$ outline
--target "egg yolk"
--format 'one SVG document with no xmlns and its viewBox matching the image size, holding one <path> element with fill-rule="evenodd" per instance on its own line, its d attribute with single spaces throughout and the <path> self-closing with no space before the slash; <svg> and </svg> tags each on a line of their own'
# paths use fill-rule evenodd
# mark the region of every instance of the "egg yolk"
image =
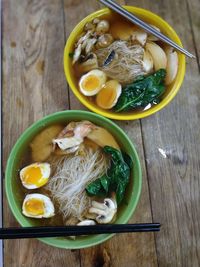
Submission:
<svg viewBox="0 0 200 267">
<path fill-rule="evenodd" d="M 28 185 L 32 185 L 41 186 L 41 181 L 42 183 L 41 179 L 43 178 L 41 170 L 41 167 L 39 166 L 34 166 L 27 168 L 24 173 L 23 175 L 23 179 L 24 183 Z M 43 182 L 42 184 L 44 184 Z"/>
<path fill-rule="evenodd" d="M 34 198 L 27 200 L 25 204 L 25 210 L 28 214 L 33 215 L 43 215 L 45 211 L 45 209 L 44 202 L 42 200 Z"/>
<path fill-rule="evenodd" d="M 94 75 L 89 75 L 91 76 L 86 77 L 82 84 L 82 88 L 83 86 L 84 90 L 91 91 L 99 87 L 100 86 L 100 82 L 98 78 L 99 77 L 97 77 Z"/>
<path fill-rule="evenodd" d="M 97 105 L 105 109 L 109 109 L 112 105 L 116 98 L 116 88 L 115 84 L 111 83 L 108 82 L 98 94 L 96 99 Z"/>
</svg>

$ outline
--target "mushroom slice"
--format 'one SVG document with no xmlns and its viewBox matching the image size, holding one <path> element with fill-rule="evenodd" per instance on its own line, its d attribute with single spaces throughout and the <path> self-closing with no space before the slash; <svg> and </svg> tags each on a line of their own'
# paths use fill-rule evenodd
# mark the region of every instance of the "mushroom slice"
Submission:
<svg viewBox="0 0 200 267">
<path fill-rule="evenodd" d="M 73 58 L 72 64 L 75 64 L 79 59 L 81 55 L 82 50 L 82 46 L 80 43 L 77 48 L 75 50 Z"/>
<path fill-rule="evenodd" d="M 100 19 L 96 18 L 91 22 L 96 25 L 97 24 L 100 22 Z"/>
<path fill-rule="evenodd" d="M 96 27 L 94 23 L 90 22 L 89 22 L 85 24 L 84 29 L 86 31 L 90 31 L 88 30 L 94 31 Z"/>
<path fill-rule="evenodd" d="M 76 225 L 81 226 L 85 226 L 96 225 L 96 222 L 93 220 L 84 220 L 80 222 Z"/>
<path fill-rule="evenodd" d="M 151 73 L 153 69 L 153 60 L 151 55 L 148 51 L 144 50 L 144 54 L 142 63 L 144 71 L 147 73 Z"/>
<path fill-rule="evenodd" d="M 81 36 L 76 45 L 76 50 L 75 48 L 73 59 L 72 64 L 75 64 L 79 59 L 81 55 L 81 53 L 84 48 L 87 44 L 86 40 L 87 41 L 90 37 L 92 32 L 90 29 L 87 33 L 82 36 Z"/>
<path fill-rule="evenodd" d="M 78 70 L 82 73 L 85 73 L 95 69 L 98 69 L 98 62 L 96 54 L 92 53 L 90 53 L 87 57 L 85 61 L 84 62 L 79 64 L 78 66 Z"/>
<path fill-rule="evenodd" d="M 146 43 L 147 39 L 147 34 L 146 32 L 137 30 L 138 31 L 133 32 L 132 36 L 131 37 L 132 42 L 141 44 L 143 47 Z"/>
<path fill-rule="evenodd" d="M 96 225 L 96 222 L 93 220 L 87 219 L 89 220 L 84 220 L 78 223 L 77 222 L 77 226 L 87 226 Z M 70 239 L 71 237 L 74 241 L 76 238 L 76 236 L 70 236 Z M 85 236 L 84 234 L 83 236 Z"/>
<path fill-rule="evenodd" d="M 107 33 L 108 34 L 104 34 L 99 37 L 96 45 L 97 48 L 103 48 L 108 47 L 112 43 L 114 39 L 113 39 L 112 35 Z"/>
<path fill-rule="evenodd" d="M 98 34 L 102 34 L 108 32 L 110 28 L 110 25 L 108 21 L 106 20 L 100 20 L 97 25 L 96 28 L 97 35 Z"/>
<path fill-rule="evenodd" d="M 167 86 L 168 85 L 171 84 L 174 80 L 177 74 L 178 68 L 178 55 L 176 51 L 171 47 L 167 47 L 165 50 L 167 57 L 167 65 L 165 82 Z"/>
<path fill-rule="evenodd" d="M 110 223 L 113 219 L 117 211 L 117 204 L 115 199 L 106 198 L 105 200 L 104 198 L 104 203 L 96 202 L 97 201 L 92 201 L 92 206 L 89 210 L 89 213 L 92 213 L 97 215 L 96 219 L 95 219 L 98 223 L 103 224 Z"/>
<path fill-rule="evenodd" d="M 153 42 L 147 42 L 146 45 L 146 49 L 151 55 L 153 59 L 154 65 L 155 72 L 156 71 L 160 69 L 166 69 L 167 65 L 167 59 L 166 55 L 164 51 L 160 46 Z"/>
<path fill-rule="evenodd" d="M 88 31 L 87 32 L 87 33 L 81 37 L 78 41 L 77 46 L 80 44 L 81 44 L 85 43 L 83 42 L 90 38 L 92 31 L 90 30 Z"/>
<path fill-rule="evenodd" d="M 97 39 L 95 38 L 91 38 L 93 39 L 88 39 L 87 42 L 87 46 L 86 44 L 85 51 L 86 55 L 90 53 L 92 50 L 94 46 L 97 41 Z"/>
<path fill-rule="evenodd" d="M 84 220 L 80 222 L 76 225 L 79 226 L 87 226 L 96 225 L 96 222 L 93 220 Z M 70 236 L 70 239 L 71 237 L 74 241 L 76 238 L 76 236 Z M 84 236 L 86 235 L 81 235 Z"/>
</svg>

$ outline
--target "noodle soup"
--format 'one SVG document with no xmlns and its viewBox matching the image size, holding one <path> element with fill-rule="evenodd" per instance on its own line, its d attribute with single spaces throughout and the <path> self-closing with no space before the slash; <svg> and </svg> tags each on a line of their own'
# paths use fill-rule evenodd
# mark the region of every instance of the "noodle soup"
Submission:
<svg viewBox="0 0 200 267">
<path fill-rule="evenodd" d="M 131 184 L 130 179 L 133 163 L 131 157 L 125 153 L 116 139 L 108 130 L 89 121 L 83 120 L 81 121 L 71 121 L 65 124 L 53 124 L 40 131 L 30 142 L 24 154 L 17 177 L 17 182 L 21 192 L 20 199 L 23 215 L 34 220 L 37 225 L 89 225 L 113 223 L 117 218 L 120 207 L 127 204 L 124 199 L 127 186 Z"/>
<path fill-rule="evenodd" d="M 116 216 L 113 218 L 113 222 L 119 224 L 127 223 L 136 208 L 140 196 L 142 183 L 142 178 L 140 162 L 134 146 L 126 134 L 113 122 L 96 114 L 89 112 L 75 110 L 77 111 L 64 111 L 55 113 L 45 117 L 35 123 L 31 126 L 19 137 L 10 154 L 7 163 L 5 174 L 5 186 L 8 203 L 13 214 L 21 226 L 26 227 L 45 225 L 53 225 L 51 226 L 63 225 L 67 223 L 75 224 L 80 222 L 80 220 L 73 221 L 69 219 L 64 219 L 63 215 L 60 211 L 60 206 L 57 200 L 50 191 L 48 187 L 55 188 L 50 182 L 53 176 L 56 180 L 59 176 L 55 174 L 57 159 L 66 155 L 58 155 L 59 150 L 57 145 L 52 147 L 52 139 L 55 139 L 70 122 L 75 122 L 88 121 L 98 127 L 105 129 L 115 142 L 111 144 L 111 139 L 107 137 L 105 138 L 110 143 L 106 143 L 107 147 L 118 145 L 121 153 L 124 152 L 129 155 L 133 164 L 130 169 L 130 174 L 123 200 L 117 206 Z M 52 246 L 67 249 L 78 249 L 93 246 L 101 243 L 107 240 L 113 236 L 112 234 L 103 234 L 101 235 L 93 235 L 81 237 L 75 239 L 65 238 L 41 238 L 40 241 Z M 84 141 L 81 145 L 82 149 L 86 145 L 92 149 L 92 154 L 98 147 L 98 153 L 103 154 L 103 158 L 106 158 L 106 166 L 109 170 L 111 166 L 111 156 L 104 149 L 102 141 L 105 139 L 101 138 L 101 143 L 97 144 L 94 138 L 99 135 L 91 136 L 93 142 L 84 136 Z M 24 168 L 37 163 L 37 167 L 34 171 L 37 179 L 32 179 L 32 176 L 27 179 L 20 179 L 20 172 L 22 175 L 28 173 L 27 169 L 23 170 Z M 95 197 L 83 190 L 90 201 L 94 201 L 104 203 L 105 198 L 114 198 L 112 193 L 107 196 Z M 30 201 L 25 205 L 25 213 L 28 207 L 28 213 L 36 209 L 38 218 L 28 217 L 22 213 L 23 203 L 25 199 Z M 50 203 L 49 200 L 51 201 L 45 215 L 42 211 L 44 203 Z M 70 160 L 76 152 L 68 155 Z M 43 174 L 42 179 L 38 179 L 39 173 Z M 78 157 L 84 158 L 83 154 L 78 153 Z M 31 199 L 30 194 L 32 194 L 33 203 L 31 203 Z M 52 133 L 52 127 L 57 130 Z M 87 189 L 90 193 L 92 187 Z M 51 171 L 49 177 L 49 166 Z M 51 131 L 47 130 L 51 126 Z M 63 162 L 61 160 L 59 167 Z M 41 166 L 41 172 L 38 170 Z M 91 218 L 90 220 L 96 220 Z"/>
<path fill-rule="evenodd" d="M 177 75 L 178 67 L 178 53 L 171 48 L 165 45 L 153 36 L 148 34 L 123 18 L 115 13 L 111 13 L 112 15 L 102 16 L 91 20 L 84 25 L 82 33 L 78 36 L 73 48 L 68 56 L 71 57 L 72 66 L 77 88 L 79 88 L 79 92 L 100 109 L 118 113 L 132 112 L 139 110 L 147 110 L 160 102 L 165 94 L 168 88 L 174 81 Z M 159 31 L 160 29 L 152 25 Z"/>
</svg>

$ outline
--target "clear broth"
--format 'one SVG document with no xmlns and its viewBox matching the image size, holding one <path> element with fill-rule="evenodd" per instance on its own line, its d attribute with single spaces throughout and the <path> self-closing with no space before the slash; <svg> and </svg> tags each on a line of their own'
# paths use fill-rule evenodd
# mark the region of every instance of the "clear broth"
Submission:
<svg viewBox="0 0 200 267">
<path fill-rule="evenodd" d="M 118 23 L 119 27 L 118 28 L 120 31 L 120 26 L 121 24 L 121 28 L 124 29 L 124 25 L 127 25 L 127 29 L 129 27 L 136 27 L 135 25 L 126 19 L 122 17 L 122 16 L 112 12 L 111 14 L 100 16 L 97 18 L 101 19 L 105 19 L 109 21 L 110 23 L 111 28 L 108 33 L 110 33 L 112 29 L 112 25 L 116 23 Z M 75 78 L 75 83 L 77 88 L 79 88 L 79 83 L 81 76 L 87 73 L 87 72 L 85 73 L 81 72 L 79 66 L 78 68 L 79 63 L 75 63 L 73 67 L 72 65 L 72 73 Z M 119 113 L 128 114 L 133 113 L 135 110 L 135 112 L 146 111 L 147 109 L 151 109 L 153 106 L 157 105 L 156 103 L 152 103 L 151 106 L 147 105 L 147 107 L 136 108 L 127 112 L 121 112 Z M 86 97 L 92 104 L 97 105 L 96 102 L 96 96 L 90 96 Z M 164 46 L 163 42 L 161 41 L 157 41 L 156 43 L 162 47 Z M 162 101 L 162 95 L 160 98 L 160 101 Z M 112 109 L 109 110 L 107 110 L 112 112 Z M 167 88 L 166 89 L 167 91 Z M 164 94 L 165 96 L 165 93 Z"/>
<path fill-rule="evenodd" d="M 17 197 L 20 202 L 21 206 L 25 197 L 27 194 L 38 193 L 43 194 L 47 196 L 53 201 L 55 208 L 55 216 L 50 218 L 34 219 L 36 218 L 29 218 L 33 223 L 33 225 L 42 226 L 60 226 L 65 225 L 62 215 L 59 212 L 59 204 L 52 200 L 51 193 L 45 189 L 45 186 L 43 187 L 31 190 L 27 189 L 23 186 L 19 177 L 19 173 L 21 169 L 33 163 L 35 163 L 34 162 L 31 157 L 31 149 L 29 145 L 26 150 L 24 152 L 22 157 L 20 161 L 19 168 L 17 171 L 18 175 L 17 176 L 17 186 L 19 190 L 17 193 Z M 124 206 L 128 205 L 128 204 L 125 199 L 121 204 L 118 210 L 117 215 Z M 123 148 L 123 145 L 118 142 L 118 140 L 116 140 L 120 148 Z M 60 124 L 63 128 L 66 127 L 66 124 Z M 49 158 L 44 162 L 49 162 L 50 164 L 52 163 L 48 160 L 51 158 Z M 130 187 L 132 183 L 132 181 L 131 180 L 130 183 Z M 46 129 L 44 127 L 44 129 L 42 131 Z M 37 133 L 40 134 L 40 133 L 41 132 Z M 53 123 L 52 126 L 54 125 Z M 54 124 L 57 125 L 59 124 Z"/>
</svg>

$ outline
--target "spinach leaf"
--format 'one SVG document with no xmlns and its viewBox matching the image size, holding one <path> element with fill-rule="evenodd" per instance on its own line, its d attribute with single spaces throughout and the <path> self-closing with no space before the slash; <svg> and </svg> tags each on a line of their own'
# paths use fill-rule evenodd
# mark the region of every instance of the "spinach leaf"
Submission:
<svg viewBox="0 0 200 267">
<path fill-rule="evenodd" d="M 118 205 L 123 200 L 126 188 L 129 181 L 130 173 L 130 169 L 132 165 L 132 163 L 131 159 L 127 154 L 123 153 L 123 154 L 118 150 L 114 148 L 109 146 L 105 146 L 104 151 L 105 153 L 110 155 L 111 157 L 111 165 L 107 173 L 100 178 L 89 184 L 86 188 L 86 192 L 91 196 L 96 196 L 103 197 L 108 196 L 109 193 L 114 192 L 116 193 L 116 198 Z"/>
<path fill-rule="evenodd" d="M 133 163 L 131 158 L 127 153 L 123 152 L 122 151 L 123 158 L 125 162 L 126 162 L 130 169 L 133 167 Z"/>
<path fill-rule="evenodd" d="M 74 54 L 74 52 L 70 52 L 69 55 L 70 58 L 73 58 Z"/>
<path fill-rule="evenodd" d="M 127 111 L 131 109 L 148 106 L 147 105 L 149 104 L 156 103 L 159 101 L 160 96 L 164 93 L 165 89 L 164 83 L 164 79 L 166 75 L 166 70 L 162 69 L 159 70 L 153 74 L 146 77 L 142 76 L 139 76 L 133 83 L 126 86 L 122 91 L 122 93 L 118 100 L 118 101 L 114 109 L 116 112 Z"/>
<path fill-rule="evenodd" d="M 91 196 L 106 197 L 106 196 L 108 192 L 109 184 L 109 180 L 108 182 L 107 176 L 103 175 L 105 176 L 102 176 L 102 177 L 98 179 L 93 182 L 92 182 L 86 187 L 86 191 L 90 197 Z"/>
</svg>

